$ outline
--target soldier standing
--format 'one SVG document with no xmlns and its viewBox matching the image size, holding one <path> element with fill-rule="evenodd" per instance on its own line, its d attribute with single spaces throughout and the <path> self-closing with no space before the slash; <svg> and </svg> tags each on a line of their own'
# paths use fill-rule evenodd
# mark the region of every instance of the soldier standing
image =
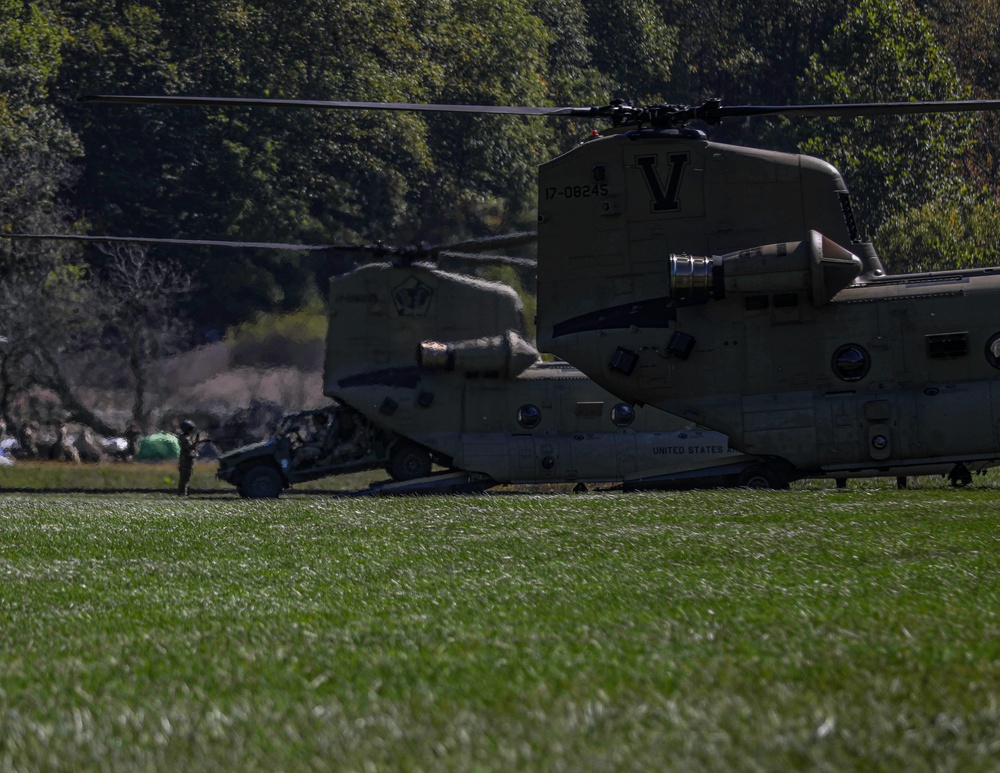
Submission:
<svg viewBox="0 0 1000 773">
<path fill-rule="evenodd" d="M 190 420 L 186 419 L 180 422 L 180 431 L 178 435 L 179 447 L 179 467 L 178 496 L 188 496 L 188 488 L 192 473 L 198 445 L 205 441 L 201 440 L 196 430 L 195 424 Z"/>
</svg>

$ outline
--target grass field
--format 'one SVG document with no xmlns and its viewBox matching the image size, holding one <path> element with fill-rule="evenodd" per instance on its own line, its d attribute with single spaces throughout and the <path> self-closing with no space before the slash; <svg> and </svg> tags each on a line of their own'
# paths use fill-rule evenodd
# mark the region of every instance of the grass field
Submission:
<svg viewBox="0 0 1000 773">
<path fill-rule="evenodd" d="M 177 490 L 178 466 L 175 460 L 155 463 L 141 462 L 128 463 L 70 464 L 47 462 L 18 462 L 12 466 L 0 468 L 0 491 L 12 491 L 16 493 L 36 493 L 49 490 L 94 493 L 128 491 L 138 493 L 157 493 L 172 494 Z M 370 482 L 388 478 L 384 471 L 369 472 L 328 478 L 296 486 L 296 490 L 309 491 L 350 491 L 366 487 Z M 199 462 L 195 464 L 191 484 L 192 489 L 204 494 L 209 493 L 229 494 L 235 492 L 235 487 L 216 478 L 217 462 Z"/>
<path fill-rule="evenodd" d="M 722 491 L 663 494 L 509 494 L 372 500 L 306 494 L 271 502 L 245 502 L 222 491 L 181 500 L 158 493 L 0 493 L 0 648 L 0 769 L 5 770 L 864 770 L 994 770 L 1000 757 L 1000 500 L 994 487 L 896 489 L 885 482 L 838 491 L 820 487 L 781 492 Z"/>
</svg>

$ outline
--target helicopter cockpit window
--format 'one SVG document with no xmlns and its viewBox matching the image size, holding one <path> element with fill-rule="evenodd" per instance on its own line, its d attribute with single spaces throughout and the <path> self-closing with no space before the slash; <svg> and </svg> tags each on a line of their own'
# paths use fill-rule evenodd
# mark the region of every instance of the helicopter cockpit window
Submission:
<svg viewBox="0 0 1000 773">
<path fill-rule="evenodd" d="M 835 373 L 840 379 L 850 382 L 859 381 L 867 375 L 870 367 L 870 357 L 864 348 L 856 344 L 845 344 L 837 349 L 832 358 L 832 366 Z"/>
<path fill-rule="evenodd" d="M 633 407 L 624 403 L 619 403 L 612 408 L 611 415 L 612 422 L 618 427 L 623 428 L 630 426 L 633 422 L 635 418 L 635 411 Z"/>
<path fill-rule="evenodd" d="M 520 426 L 526 429 L 534 429 L 540 424 L 541 418 L 541 410 L 532 404 L 525 404 L 518 409 L 517 416 L 517 420 Z"/>
</svg>

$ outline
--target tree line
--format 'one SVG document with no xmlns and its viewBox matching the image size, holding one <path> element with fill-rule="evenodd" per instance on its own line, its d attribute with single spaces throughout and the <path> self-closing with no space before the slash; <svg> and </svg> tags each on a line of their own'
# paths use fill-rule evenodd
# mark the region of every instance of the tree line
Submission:
<svg viewBox="0 0 1000 773">
<path fill-rule="evenodd" d="M 436 242 L 530 228 L 535 218 L 535 167 L 573 144 L 590 127 L 532 118 L 346 111 L 133 107 L 79 103 L 78 96 L 91 93 L 176 94 L 374 101 L 530 105 L 599 105 L 614 99 L 692 103 L 719 96 L 727 105 L 995 97 L 1000 76 L 993 36 L 1000 20 L 1000 0 L 624 0 L 613 4 L 590 0 L 299 0 L 188 0 L 0 0 L 0 227 L 11 232 L 66 232 L 290 242 Z M 171 271 L 144 277 L 151 332 L 142 344 L 127 342 L 122 321 L 136 312 L 110 302 L 123 289 L 122 256 L 60 244 L 0 243 L 0 281 L 8 299 L 0 375 L 0 412 L 31 379 L 54 384 L 61 355 L 100 340 L 116 353 L 132 384 L 142 379 L 142 356 L 156 356 L 181 333 L 165 323 L 183 311 L 196 334 L 237 324 L 263 309 L 294 309 L 320 297 L 334 265 L 328 257 L 251 251 L 159 250 L 153 256 Z M 835 163 L 853 191 L 862 226 L 892 270 L 923 270 L 939 265 L 996 263 L 998 123 L 991 115 L 736 121 L 713 130 L 713 139 L 814 154 Z M 153 303 L 157 282 L 174 307 Z M 48 334 L 38 333 L 39 320 L 50 320 Z"/>
</svg>

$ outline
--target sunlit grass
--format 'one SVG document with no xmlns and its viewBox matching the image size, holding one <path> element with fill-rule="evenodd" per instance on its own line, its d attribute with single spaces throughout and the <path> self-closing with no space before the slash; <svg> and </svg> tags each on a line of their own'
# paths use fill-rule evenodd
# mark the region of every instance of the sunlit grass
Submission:
<svg viewBox="0 0 1000 773">
<path fill-rule="evenodd" d="M 470 770 L 746 769 L 987 770 L 1000 750 L 1000 545 L 996 491 L 989 488 L 897 490 L 886 486 L 780 492 L 719 491 L 670 494 L 499 495 L 371 500 L 315 496 L 262 503 L 217 496 L 184 501 L 156 494 L 0 496 L 0 627 L 0 767 L 11 769 Z"/>
<path fill-rule="evenodd" d="M 0 468 L 0 492 L 37 493 L 51 490 L 75 492 L 147 492 L 170 493 L 176 490 L 178 474 L 177 461 L 152 462 L 77 464 L 50 462 L 18 462 L 12 466 Z M 386 470 L 379 470 L 334 476 L 295 485 L 287 493 L 347 492 L 366 489 L 371 483 L 388 481 Z M 216 478 L 217 463 L 213 461 L 200 461 L 195 466 L 190 489 L 197 495 L 235 495 L 235 487 Z M 494 493 L 570 493 L 576 484 L 564 483 L 529 485 L 501 485 L 494 487 Z M 852 479 L 848 484 L 850 489 L 878 490 L 896 487 L 895 478 Z M 924 476 L 908 479 L 908 487 L 919 489 L 937 489 L 950 487 L 945 476 Z M 799 480 L 791 485 L 794 490 L 832 489 L 835 485 L 832 479 Z M 1000 470 L 988 470 L 985 475 L 974 475 L 973 486 L 1000 488 Z M 589 486 L 593 490 L 612 490 L 621 486 L 611 482 Z"/>
<path fill-rule="evenodd" d="M 46 490 L 159 492 L 166 493 L 176 491 L 178 476 L 178 466 L 175 460 L 160 462 L 108 462 L 97 464 L 72 464 L 52 462 L 19 462 L 9 467 L 0 467 L 0 490 L 27 492 L 33 493 Z M 388 479 L 384 470 L 336 476 L 312 482 L 297 484 L 294 491 L 347 491 L 365 488 L 373 481 Z M 216 478 L 217 461 L 196 462 L 191 482 L 191 490 L 195 493 L 236 493 L 233 486 Z"/>
</svg>

